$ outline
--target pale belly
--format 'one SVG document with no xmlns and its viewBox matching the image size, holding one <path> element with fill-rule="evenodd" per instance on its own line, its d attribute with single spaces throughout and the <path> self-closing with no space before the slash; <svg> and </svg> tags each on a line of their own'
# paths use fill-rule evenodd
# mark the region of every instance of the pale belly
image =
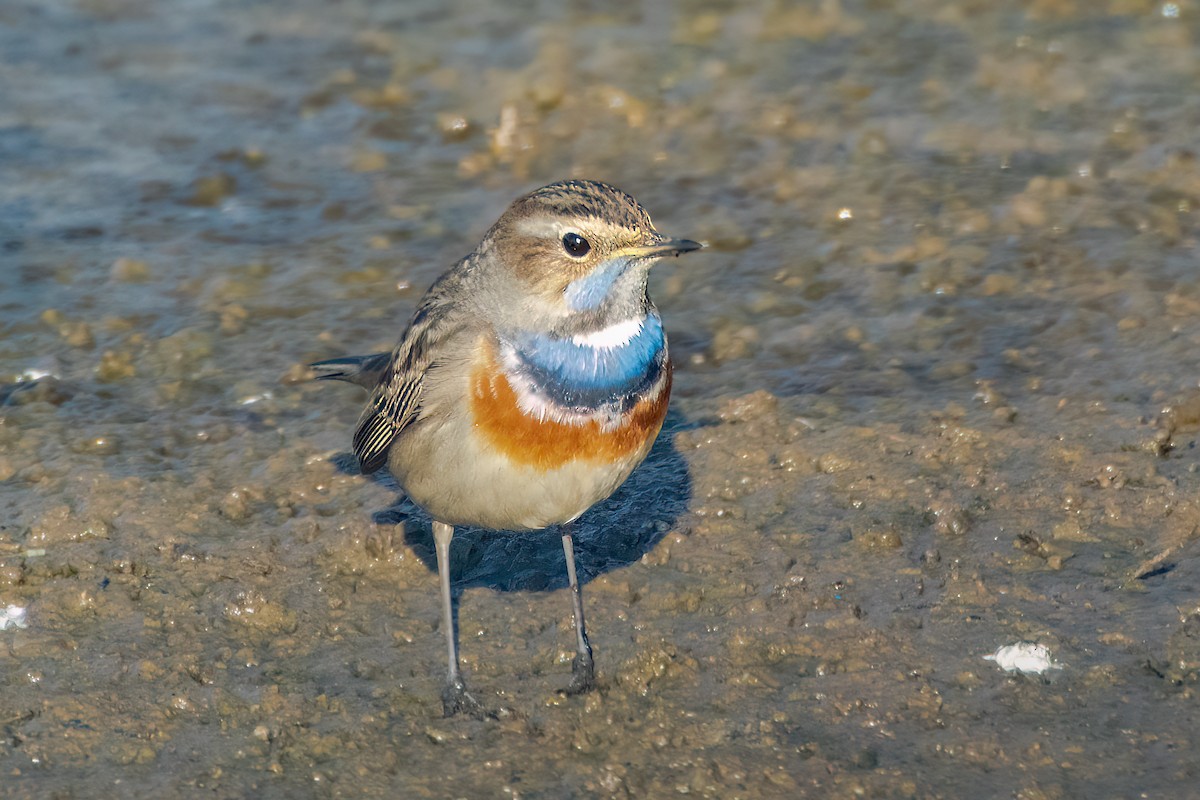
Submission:
<svg viewBox="0 0 1200 800">
<path fill-rule="evenodd" d="M 516 463 L 469 434 L 461 418 L 437 426 L 427 425 L 400 439 L 391 450 L 389 468 L 411 499 L 435 519 L 453 525 L 475 526 L 500 530 L 534 530 L 572 521 L 616 490 L 643 459 L 653 443 L 652 437 L 642 448 L 614 462 L 604 463 L 576 460 L 554 469 L 543 470 Z"/>
</svg>

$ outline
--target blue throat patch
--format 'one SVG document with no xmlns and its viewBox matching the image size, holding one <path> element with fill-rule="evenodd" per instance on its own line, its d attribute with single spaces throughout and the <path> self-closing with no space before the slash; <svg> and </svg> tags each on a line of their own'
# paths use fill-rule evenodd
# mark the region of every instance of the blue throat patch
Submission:
<svg viewBox="0 0 1200 800">
<path fill-rule="evenodd" d="M 618 258 L 607 262 L 590 273 L 569 283 L 564 292 L 565 299 L 569 307 L 577 311 L 597 309 L 608 296 L 613 286 L 629 266 L 629 260 L 622 258 Z"/>
<path fill-rule="evenodd" d="M 558 339 L 545 334 L 523 333 L 512 340 L 521 371 L 533 381 L 539 391 L 554 402 L 567 407 L 594 409 L 617 402 L 632 407 L 640 396 L 658 380 L 666 362 L 666 341 L 660 318 L 653 312 L 645 317 L 640 331 L 624 345 L 609 348 L 578 344 L 570 339 Z"/>
</svg>

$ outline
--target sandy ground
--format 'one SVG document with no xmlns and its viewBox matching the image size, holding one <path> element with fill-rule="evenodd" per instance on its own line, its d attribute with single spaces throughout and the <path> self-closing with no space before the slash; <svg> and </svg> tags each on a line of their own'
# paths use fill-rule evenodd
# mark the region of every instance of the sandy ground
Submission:
<svg viewBox="0 0 1200 800">
<path fill-rule="evenodd" d="M 746 797 L 1183 797 L 1196 795 L 1196 696 L 1200 667 L 1200 512 L 1195 441 L 1200 418 L 1197 249 L 1200 4 L 1080 1 L 533 4 L 505 12 L 439 3 L 20 1 L 0 7 L 0 676 L 0 795 L 7 797 Z M 660 266 L 652 282 L 678 364 L 671 419 L 645 468 L 581 522 L 581 567 L 601 690 L 565 698 L 573 641 L 561 551 L 554 534 L 461 533 L 454 552 L 464 666 L 495 718 L 440 718 L 443 653 L 429 525 L 390 482 L 360 477 L 347 453 L 361 392 L 302 381 L 308 360 L 389 348 L 426 285 L 472 246 L 515 195 L 570 175 L 609 180 L 639 197 L 664 231 L 709 242 L 708 252 Z M 1022 640 L 1045 645 L 1055 664 L 1042 675 L 1008 674 L 983 656 Z"/>
</svg>

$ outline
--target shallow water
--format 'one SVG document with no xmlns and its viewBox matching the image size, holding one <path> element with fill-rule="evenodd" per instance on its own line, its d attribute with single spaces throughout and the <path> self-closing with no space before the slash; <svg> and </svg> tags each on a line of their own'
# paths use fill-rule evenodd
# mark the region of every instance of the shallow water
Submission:
<svg viewBox="0 0 1200 800">
<path fill-rule="evenodd" d="M 80 0 L 6 3 L 0 15 L 0 607 L 26 608 L 26 626 L 0 630 L 0 772 L 4 796 L 425 797 L 1180 797 L 1195 794 L 1195 701 L 1200 668 L 1200 516 L 1195 439 L 1200 420 L 1197 248 L 1200 5 L 1195 2 L 920 2 L 528 4 L 502 12 L 469 4 Z M 472 245 L 517 194 L 568 175 L 608 180 L 638 196 L 665 232 L 708 241 L 709 251 L 660 265 L 652 282 L 678 364 L 669 426 L 644 470 L 582 522 L 581 565 L 602 690 L 566 699 L 573 639 L 557 537 L 465 533 L 454 541 L 461 644 L 469 680 L 498 718 L 440 718 L 441 633 L 428 527 L 389 482 L 361 478 L 346 457 L 361 392 L 300 381 L 309 360 L 389 348 L 425 286 Z M 1060 666 L 1041 677 L 1006 674 L 982 656 L 1022 639 L 1046 644 Z"/>
</svg>

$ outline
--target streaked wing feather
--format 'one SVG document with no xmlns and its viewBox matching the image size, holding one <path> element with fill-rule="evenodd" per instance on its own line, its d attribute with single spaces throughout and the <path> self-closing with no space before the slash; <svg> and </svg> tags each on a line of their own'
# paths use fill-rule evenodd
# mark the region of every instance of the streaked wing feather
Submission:
<svg viewBox="0 0 1200 800">
<path fill-rule="evenodd" d="M 423 300 L 372 393 L 370 401 L 358 423 L 353 438 L 353 448 L 359 459 L 362 472 L 369 475 L 385 466 L 391 445 L 405 428 L 420 417 L 422 386 L 427 370 L 434 364 L 433 351 L 437 345 L 460 327 L 452 323 L 454 306 L 446 301 L 448 282 L 444 279 L 433 287 Z"/>
<path fill-rule="evenodd" d="M 371 474 L 382 468 L 386 462 L 389 446 L 401 429 L 392 422 L 388 417 L 371 409 L 358 424 L 353 439 L 353 448 L 359 459 L 361 471 L 365 474 Z"/>
<path fill-rule="evenodd" d="M 374 473 L 385 465 L 389 448 L 397 436 L 418 416 L 421 385 L 427 363 L 420 365 L 419 369 L 411 369 L 414 365 L 410 363 L 408 369 L 393 371 L 385 382 L 376 389 L 354 433 L 353 448 L 360 461 L 360 467 L 364 474 Z"/>
</svg>

